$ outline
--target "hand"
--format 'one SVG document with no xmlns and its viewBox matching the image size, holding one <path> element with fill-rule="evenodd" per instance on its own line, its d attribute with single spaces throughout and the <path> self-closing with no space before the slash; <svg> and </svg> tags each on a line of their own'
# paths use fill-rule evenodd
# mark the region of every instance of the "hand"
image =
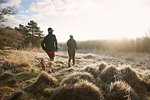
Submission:
<svg viewBox="0 0 150 100">
<path fill-rule="evenodd" d="M 56 47 L 55 52 L 57 52 L 58 48 L 57 49 Z"/>
<path fill-rule="evenodd" d="M 58 49 L 55 49 L 55 51 L 56 53 Z"/>
</svg>

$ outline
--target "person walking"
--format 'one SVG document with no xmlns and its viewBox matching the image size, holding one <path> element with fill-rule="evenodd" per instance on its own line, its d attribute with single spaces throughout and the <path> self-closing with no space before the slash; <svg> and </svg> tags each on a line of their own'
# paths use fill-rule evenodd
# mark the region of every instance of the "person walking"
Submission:
<svg viewBox="0 0 150 100">
<path fill-rule="evenodd" d="M 55 51 L 56 53 L 58 49 L 57 46 L 57 41 L 56 37 L 53 33 L 53 29 L 52 28 L 48 28 L 48 35 L 44 37 L 44 38 L 41 44 L 43 50 L 46 52 L 50 59 L 51 60 L 46 63 L 45 63 L 44 62 L 43 58 L 41 61 L 42 69 L 45 70 L 46 70 L 46 69 L 45 65 L 46 64 L 50 65 L 49 66 L 48 72 L 51 73 L 53 72 L 52 67 L 55 55 Z"/>
<path fill-rule="evenodd" d="M 77 44 L 74 38 L 73 39 L 73 35 L 70 35 L 70 39 L 67 41 L 68 53 L 69 57 L 68 62 L 68 67 L 71 67 L 70 63 L 71 61 L 72 58 L 73 65 L 74 67 L 75 63 L 75 53 L 77 48 Z"/>
</svg>

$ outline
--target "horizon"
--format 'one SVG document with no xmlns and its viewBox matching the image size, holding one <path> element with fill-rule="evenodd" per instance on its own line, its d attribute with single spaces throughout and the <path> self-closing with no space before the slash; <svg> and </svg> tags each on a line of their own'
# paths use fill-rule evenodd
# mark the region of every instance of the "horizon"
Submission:
<svg viewBox="0 0 150 100">
<path fill-rule="evenodd" d="M 2 4 L 3 7 L 8 6 L 14 6 L 17 11 L 18 9 L 18 13 L 15 15 L 7 16 L 8 20 L 7 20 L 6 24 L 12 27 L 16 27 L 20 24 L 26 25 L 30 20 L 34 20 L 38 25 L 45 35 L 47 35 L 47 28 L 51 26 L 54 30 L 54 34 L 57 36 L 58 42 L 64 42 L 68 40 L 69 39 L 69 35 L 73 35 L 76 40 L 79 41 L 93 40 L 108 39 L 134 38 L 143 36 L 150 33 L 149 31 L 150 29 L 150 1 L 146 0 L 132 0 L 134 1 L 126 0 L 127 1 L 121 0 L 78 0 L 74 1 L 70 0 L 9 0 L 9 2 L 5 4 Z"/>
</svg>

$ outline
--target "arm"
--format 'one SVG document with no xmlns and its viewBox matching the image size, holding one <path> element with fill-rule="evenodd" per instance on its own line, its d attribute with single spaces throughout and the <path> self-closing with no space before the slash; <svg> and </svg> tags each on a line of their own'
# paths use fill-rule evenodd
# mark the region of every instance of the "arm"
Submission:
<svg viewBox="0 0 150 100">
<path fill-rule="evenodd" d="M 67 44 L 67 48 L 69 43 L 68 44 L 69 40 L 68 40 L 66 46 Z"/>
<path fill-rule="evenodd" d="M 58 45 L 57 41 L 56 36 L 54 36 L 55 40 L 55 48 L 56 52 L 58 49 L 57 45 Z"/>
<path fill-rule="evenodd" d="M 45 45 L 44 47 L 45 42 L 45 38 L 44 38 L 41 44 L 43 50 L 45 50 Z"/>
<path fill-rule="evenodd" d="M 75 47 L 77 50 L 77 44 L 75 40 Z"/>
</svg>

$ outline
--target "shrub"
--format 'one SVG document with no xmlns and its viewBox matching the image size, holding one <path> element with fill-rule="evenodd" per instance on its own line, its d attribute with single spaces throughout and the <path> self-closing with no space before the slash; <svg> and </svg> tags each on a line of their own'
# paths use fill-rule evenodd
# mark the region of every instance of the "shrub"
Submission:
<svg viewBox="0 0 150 100">
<path fill-rule="evenodd" d="M 0 28 L 0 38 L 1 36 L 0 41 L 1 45 L 0 43 L 0 49 L 3 49 L 4 46 L 14 47 L 19 48 L 17 47 L 21 47 L 23 38 L 21 34 L 18 32 L 8 27 L 9 28 Z"/>
</svg>

